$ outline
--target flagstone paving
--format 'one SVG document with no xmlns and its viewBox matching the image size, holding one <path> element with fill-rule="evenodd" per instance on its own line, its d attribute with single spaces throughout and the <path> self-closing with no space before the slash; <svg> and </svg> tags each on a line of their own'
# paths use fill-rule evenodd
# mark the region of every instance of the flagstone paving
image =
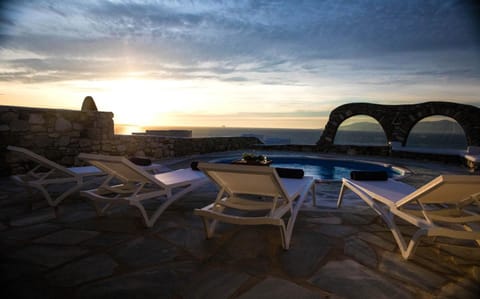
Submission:
<svg viewBox="0 0 480 299">
<path fill-rule="evenodd" d="M 340 187 L 339 183 L 317 184 L 317 206 L 313 206 L 310 198 L 304 205 L 297 218 L 290 250 L 281 249 L 279 228 L 264 226 L 250 226 L 220 225 L 217 234 L 210 240 L 205 239 L 201 219 L 193 214 L 193 209 L 202 207 L 214 199 L 216 192 L 215 186 L 208 184 L 183 198 L 169 208 L 152 228 L 145 228 L 136 210 L 127 207 L 114 210 L 104 217 L 98 217 L 88 202 L 76 195 L 67 200 L 61 207 L 57 216 L 38 196 L 31 197 L 25 190 L 12 184 L 8 178 L 0 178 L 0 239 L 2 298 L 246 298 L 475 298 L 480 291 L 480 248 L 469 242 L 439 238 L 434 242 L 424 239 L 412 259 L 407 261 L 402 258 L 391 234 L 377 215 L 350 192 L 346 194 L 342 208 L 336 209 L 336 201 Z M 467 173 L 466 169 L 460 166 L 400 160 L 416 173 L 404 181 L 419 187 L 439 173 Z M 400 224 L 403 233 L 410 236 L 413 229 L 405 224 Z M 190 165 L 186 159 L 176 166 Z"/>
</svg>

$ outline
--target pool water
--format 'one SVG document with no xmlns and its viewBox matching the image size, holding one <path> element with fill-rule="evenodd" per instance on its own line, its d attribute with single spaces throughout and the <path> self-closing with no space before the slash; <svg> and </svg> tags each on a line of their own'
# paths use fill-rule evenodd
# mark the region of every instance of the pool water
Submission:
<svg viewBox="0 0 480 299">
<path fill-rule="evenodd" d="M 271 167 L 297 168 L 304 170 L 305 175 L 314 177 L 318 179 L 327 180 L 340 180 L 344 177 L 350 177 L 350 171 L 386 171 L 389 177 L 397 177 L 405 174 L 403 169 L 387 164 L 355 160 L 334 159 L 309 156 L 283 156 L 267 155 L 269 160 L 273 161 Z M 229 163 L 236 159 L 234 158 L 223 158 L 213 161 L 219 163 Z"/>
</svg>

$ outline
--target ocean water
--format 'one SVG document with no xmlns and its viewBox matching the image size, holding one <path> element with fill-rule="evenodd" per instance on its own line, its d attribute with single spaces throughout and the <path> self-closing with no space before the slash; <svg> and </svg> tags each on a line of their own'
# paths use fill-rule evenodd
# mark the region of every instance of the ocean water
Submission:
<svg viewBox="0 0 480 299">
<path fill-rule="evenodd" d="M 219 127 L 141 127 L 129 125 L 115 125 L 115 134 L 130 134 L 133 132 L 143 132 L 146 130 L 192 130 L 192 137 L 196 138 L 207 137 L 228 137 L 251 136 L 257 137 L 266 144 L 290 144 L 313 145 L 319 140 L 322 134 L 322 129 L 288 129 L 266 128 L 241 128 Z M 407 141 L 407 146 L 424 148 L 428 147 L 448 149 L 465 149 L 467 146 L 465 135 L 451 132 L 432 133 L 422 132 L 417 133 L 412 131 Z M 359 131 L 339 130 L 334 141 L 335 144 L 351 145 L 365 145 L 382 146 L 387 144 L 386 136 L 383 132 L 377 131 Z"/>
<path fill-rule="evenodd" d="M 143 132 L 146 130 L 192 130 L 192 137 L 196 138 L 209 137 L 228 137 L 251 136 L 257 137 L 264 142 L 271 144 L 314 144 L 321 138 L 322 130 L 318 129 L 287 129 L 265 128 L 242 128 L 220 127 L 140 127 L 128 125 L 115 125 L 115 134 L 130 134 L 133 132 Z"/>
</svg>

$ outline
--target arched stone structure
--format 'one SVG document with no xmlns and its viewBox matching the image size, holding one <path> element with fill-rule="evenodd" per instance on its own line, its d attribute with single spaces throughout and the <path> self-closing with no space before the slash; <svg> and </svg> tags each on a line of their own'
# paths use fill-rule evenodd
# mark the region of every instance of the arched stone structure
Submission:
<svg viewBox="0 0 480 299">
<path fill-rule="evenodd" d="M 425 103 L 406 105 L 384 105 L 365 103 L 353 103 L 340 106 L 333 110 L 330 114 L 329 120 L 320 139 L 316 144 L 320 147 L 329 147 L 333 144 L 338 128 L 343 121 L 353 116 L 360 115 L 364 115 L 371 116 L 379 122 L 385 132 L 388 141 L 400 142 L 404 146 L 411 130 L 417 122 L 428 116 L 441 115 L 450 117 L 456 120 L 463 129 L 466 135 L 468 146 L 480 146 L 480 108 L 474 106 L 449 102 L 425 102 Z"/>
</svg>

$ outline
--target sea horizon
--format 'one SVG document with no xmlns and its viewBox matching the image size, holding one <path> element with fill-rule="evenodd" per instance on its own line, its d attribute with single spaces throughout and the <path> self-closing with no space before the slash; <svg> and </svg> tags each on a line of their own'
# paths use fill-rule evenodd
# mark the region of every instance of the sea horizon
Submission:
<svg viewBox="0 0 480 299">
<path fill-rule="evenodd" d="M 232 127 L 222 126 L 218 127 L 198 126 L 140 126 L 125 124 L 115 124 L 115 134 L 128 135 L 135 133 L 142 133 L 148 130 L 192 130 L 192 138 L 221 137 L 241 137 L 250 136 L 259 138 L 263 142 L 271 144 L 280 144 L 284 143 L 299 144 L 315 144 L 320 138 L 324 130 L 322 129 L 281 128 L 260 128 L 238 127 Z"/>
<path fill-rule="evenodd" d="M 318 142 L 324 129 L 280 128 L 265 128 L 231 127 L 223 126 L 219 127 L 193 126 L 140 126 L 128 124 L 115 124 L 115 134 L 124 135 L 129 135 L 133 133 L 143 133 L 147 130 L 192 130 L 192 138 L 225 137 L 256 137 L 266 144 L 286 144 L 313 145 Z M 406 145 L 410 147 L 429 148 L 460 149 L 465 149 L 467 146 L 465 134 L 461 134 L 457 132 L 411 132 Z M 384 146 L 388 144 L 384 132 L 380 131 L 358 130 L 338 130 L 334 143 L 340 145 L 357 145 Z"/>
</svg>

